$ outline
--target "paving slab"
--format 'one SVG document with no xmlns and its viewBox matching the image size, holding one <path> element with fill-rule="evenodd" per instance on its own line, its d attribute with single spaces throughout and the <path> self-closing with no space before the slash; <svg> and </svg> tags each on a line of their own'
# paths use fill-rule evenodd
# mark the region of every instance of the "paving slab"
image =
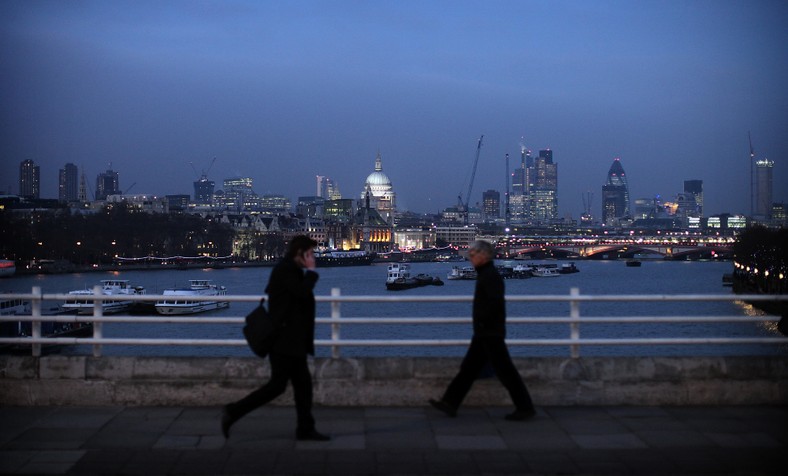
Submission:
<svg viewBox="0 0 788 476">
<path fill-rule="evenodd" d="M 534 419 L 515 423 L 503 419 L 510 409 L 503 407 L 465 407 L 455 419 L 425 407 L 315 408 L 318 429 L 333 436 L 329 442 L 295 441 L 295 412 L 291 406 L 267 407 L 254 411 L 233 426 L 229 440 L 221 435 L 220 424 L 221 407 L 82 407 L 0 408 L 0 416 L 9 418 L 0 425 L 0 474 L 138 474 L 143 475 L 220 474 L 455 475 L 532 474 L 783 474 L 788 443 L 788 411 L 783 407 L 539 407 Z"/>
</svg>

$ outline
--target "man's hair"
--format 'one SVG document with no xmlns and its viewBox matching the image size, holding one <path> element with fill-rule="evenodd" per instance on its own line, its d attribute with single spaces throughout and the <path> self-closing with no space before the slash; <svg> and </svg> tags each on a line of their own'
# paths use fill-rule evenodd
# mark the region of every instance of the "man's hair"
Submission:
<svg viewBox="0 0 788 476">
<path fill-rule="evenodd" d="M 495 254 L 495 250 L 491 243 L 483 240 L 477 240 L 470 246 L 469 251 L 474 251 L 478 253 L 482 253 L 486 255 L 490 259 L 494 258 Z"/>
<path fill-rule="evenodd" d="M 293 258 L 299 254 L 307 251 L 317 246 L 317 242 L 307 236 L 303 235 L 296 236 L 289 242 L 286 257 Z"/>
</svg>

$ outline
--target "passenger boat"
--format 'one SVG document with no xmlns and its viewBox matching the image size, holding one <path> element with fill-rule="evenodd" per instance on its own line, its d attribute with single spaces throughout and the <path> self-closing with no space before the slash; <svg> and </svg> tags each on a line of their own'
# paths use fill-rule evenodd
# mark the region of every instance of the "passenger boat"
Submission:
<svg viewBox="0 0 788 476">
<path fill-rule="evenodd" d="M 570 274 L 579 272 L 579 270 L 575 265 L 574 263 L 564 263 L 558 268 L 558 272 L 561 274 Z"/>
<path fill-rule="evenodd" d="M 130 286 L 128 280 L 113 279 L 115 280 L 101 280 L 101 291 L 103 295 L 113 296 L 117 296 L 118 300 L 102 301 L 102 312 L 105 314 L 117 313 L 129 310 L 135 302 L 128 300 L 124 300 L 121 298 L 128 296 L 142 295 L 146 293 L 142 286 Z M 88 289 L 71 291 L 68 293 L 69 297 L 61 307 L 64 311 L 75 311 L 80 314 L 92 314 L 94 309 L 94 301 L 88 297 L 93 296 L 93 291 Z"/>
<path fill-rule="evenodd" d="M 315 251 L 315 259 L 317 267 L 350 266 L 370 265 L 375 260 L 375 254 L 362 250 L 341 251 L 339 250 L 325 250 L 323 251 Z"/>
<path fill-rule="evenodd" d="M 410 265 L 403 263 L 389 263 L 387 270 L 386 286 L 387 290 L 401 290 L 430 285 L 444 285 L 443 281 L 439 278 L 420 273 L 413 278 L 410 273 Z"/>
<path fill-rule="evenodd" d="M 155 303 L 155 308 L 158 313 L 164 315 L 170 315 L 191 314 L 229 307 L 229 301 L 195 301 L 189 298 L 197 296 L 222 296 L 226 295 L 226 287 L 213 284 L 211 280 L 199 279 L 194 280 L 189 280 L 190 287 L 183 289 L 167 289 L 162 293 L 165 298 Z"/>
<path fill-rule="evenodd" d="M 517 264 L 519 265 L 514 266 L 512 270 L 512 278 L 519 279 L 525 279 L 530 278 L 533 276 L 531 267 L 527 265 Z"/>
<path fill-rule="evenodd" d="M 454 266 L 447 276 L 447 280 L 475 280 L 477 277 L 477 273 L 475 269 L 471 266 L 460 267 L 458 266 Z"/>
<path fill-rule="evenodd" d="M 556 277 L 560 276 L 558 269 L 554 267 L 534 267 L 531 272 L 534 277 Z"/>
</svg>

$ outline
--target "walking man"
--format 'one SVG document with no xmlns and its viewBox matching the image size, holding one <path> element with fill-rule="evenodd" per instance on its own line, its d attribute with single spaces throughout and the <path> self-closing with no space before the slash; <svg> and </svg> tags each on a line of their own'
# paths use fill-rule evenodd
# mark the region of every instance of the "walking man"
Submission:
<svg viewBox="0 0 788 476">
<path fill-rule="evenodd" d="M 312 379 L 308 366 L 308 355 L 314 355 L 315 305 L 313 289 L 318 279 L 313 249 L 318 243 L 304 235 L 294 237 L 289 244 L 287 254 L 272 270 L 266 292 L 269 298 L 269 311 L 272 317 L 283 325 L 270 353 L 271 377 L 269 382 L 237 402 L 226 405 L 222 411 L 221 428 L 225 438 L 229 437 L 229 429 L 242 416 L 267 403 L 285 392 L 288 381 L 292 383 L 297 416 L 296 439 L 301 440 L 327 441 L 331 438 L 317 431 L 312 413 L 313 394 Z"/>
<path fill-rule="evenodd" d="M 477 280 L 475 288 L 472 314 L 473 322 L 473 334 L 471 343 L 461 364 L 459 372 L 451 382 L 440 400 L 429 399 L 429 404 L 451 417 L 455 417 L 459 407 L 478 376 L 488 363 L 492 365 L 496 375 L 507 390 L 515 406 L 515 411 L 506 415 L 505 419 L 515 421 L 531 419 L 535 414 L 533 404 L 527 389 L 512 361 L 505 343 L 506 329 L 505 289 L 503 280 L 493 264 L 494 248 L 489 242 L 478 240 L 469 248 L 469 258 L 477 272 Z"/>
</svg>

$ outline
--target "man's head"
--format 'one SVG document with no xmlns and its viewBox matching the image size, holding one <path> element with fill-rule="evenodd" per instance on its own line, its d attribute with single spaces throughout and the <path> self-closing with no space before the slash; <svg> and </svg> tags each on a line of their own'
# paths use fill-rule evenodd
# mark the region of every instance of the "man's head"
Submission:
<svg viewBox="0 0 788 476">
<path fill-rule="evenodd" d="M 474 267 L 478 267 L 485 264 L 493 259 L 494 255 L 494 248 L 489 242 L 482 240 L 477 240 L 469 247 L 469 259 Z"/>
<path fill-rule="evenodd" d="M 294 237 L 288 244 L 288 250 L 285 257 L 291 258 L 295 258 L 302 255 L 308 251 L 312 250 L 316 245 L 317 247 L 317 242 L 307 236 L 303 235 L 299 235 Z"/>
</svg>

